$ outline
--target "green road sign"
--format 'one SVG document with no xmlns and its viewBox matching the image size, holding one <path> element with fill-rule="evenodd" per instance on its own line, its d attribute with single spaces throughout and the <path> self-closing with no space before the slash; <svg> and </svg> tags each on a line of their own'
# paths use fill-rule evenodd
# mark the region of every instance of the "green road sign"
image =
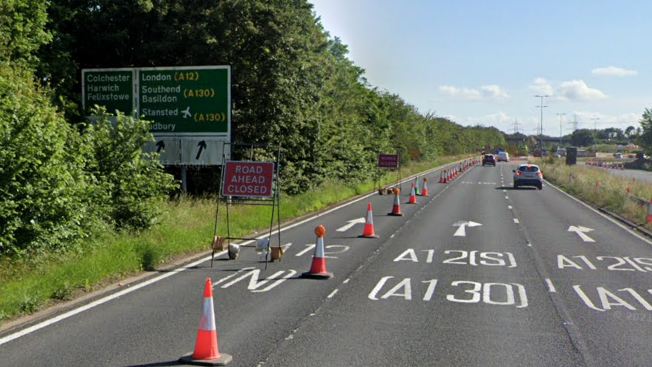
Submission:
<svg viewBox="0 0 652 367">
<path fill-rule="evenodd" d="M 82 102 L 85 113 L 90 115 L 90 109 L 97 105 L 106 107 L 108 113 L 113 113 L 118 110 L 126 114 L 130 114 L 135 111 L 134 102 L 134 69 L 89 69 L 82 71 Z"/>
<path fill-rule="evenodd" d="M 230 80 L 230 66 L 201 66 L 199 67 L 150 68 L 138 68 L 138 105 L 139 115 L 145 119 L 154 121 L 151 131 L 155 134 L 181 134 L 186 135 L 195 133 L 224 135 L 229 134 L 231 113 Z"/>
</svg>

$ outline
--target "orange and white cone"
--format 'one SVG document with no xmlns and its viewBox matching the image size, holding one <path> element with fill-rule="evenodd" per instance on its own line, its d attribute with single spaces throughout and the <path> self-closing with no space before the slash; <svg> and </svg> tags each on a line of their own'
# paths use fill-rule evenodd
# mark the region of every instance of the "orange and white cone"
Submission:
<svg viewBox="0 0 652 367">
<path fill-rule="evenodd" d="M 399 192 L 400 192 L 398 188 L 393 188 L 393 192 L 395 196 L 393 205 L 392 212 L 388 213 L 388 215 L 393 216 L 403 216 L 403 213 L 401 212 L 399 196 Z"/>
<path fill-rule="evenodd" d="M 423 179 L 423 185 L 421 191 L 421 196 L 428 196 L 427 179 L 425 176 Z"/>
<path fill-rule="evenodd" d="M 371 202 L 369 202 L 367 207 L 367 211 L 366 220 L 363 232 L 364 233 L 358 237 L 372 238 L 376 238 L 378 237 L 374 232 L 373 216 L 372 211 Z M 414 183 L 413 186 L 414 188 Z"/>
<path fill-rule="evenodd" d="M 417 203 L 416 198 L 415 190 L 414 185 L 414 183 L 412 183 L 411 192 L 409 197 L 408 204 L 415 204 Z"/>
<path fill-rule="evenodd" d="M 215 317 L 213 303 L 212 285 L 210 278 L 206 278 L 204 289 L 202 313 L 200 319 L 194 351 L 192 354 L 185 355 L 179 359 L 179 362 L 186 364 L 208 366 L 220 366 L 225 365 L 232 360 L 232 356 L 227 354 L 220 353 L 218 348 L 217 337 L 217 332 L 215 324 Z"/>
<path fill-rule="evenodd" d="M 418 176 L 415 176 L 414 185 L 415 189 L 415 193 L 416 195 L 420 195 L 420 192 L 418 180 Z"/>
<path fill-rule="evenodd" d="M 440 170 L 440 176 L 439 183 L 446 183 L 443 173 L 443 170 Z"/>
<path fill-rule="evenodd" d="M 301 277 L 305 278 L 320 279 L 330 279 L 334 274 L 327 272 L 326 267 L 324 249 L 324 242 L 323 237 L 326 231 L 324 225 L 320 225 L 315 228 L 315 233 L 317 236 L 317 241 L 310 270 L 307 272 L 302 273 Z"/>
</svg>

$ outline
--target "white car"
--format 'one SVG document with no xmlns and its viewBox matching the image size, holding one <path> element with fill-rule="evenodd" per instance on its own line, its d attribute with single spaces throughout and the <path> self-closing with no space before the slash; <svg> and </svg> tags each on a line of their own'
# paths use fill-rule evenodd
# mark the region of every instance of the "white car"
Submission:
<svg viewBox="0 0 652 367">
<path fill-rule="evenodd" d="M 523 164 L 518 166 L 516 170 L 513 170 L 514 174 L 513 179 L 513 186 L 515 189 L 521 186 L 535 186 L 541 191 L 543 187 L 543 177 L 541 171 L 537 165 L 529 164 Z"/>
</svg>

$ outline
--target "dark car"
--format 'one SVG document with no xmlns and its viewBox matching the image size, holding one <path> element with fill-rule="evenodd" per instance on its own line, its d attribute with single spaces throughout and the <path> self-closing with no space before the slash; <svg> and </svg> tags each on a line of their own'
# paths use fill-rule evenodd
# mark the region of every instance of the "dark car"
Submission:
<svg viewBox="0 0 652 367">
<path fill-rule="evenodd" d="M 491 165 L 496 166 L 496 162 L 495 157 L 493 154 L 485 154 L 482 159 L 482 164 L 483 166 L 487 165 Z"/>
</svg>

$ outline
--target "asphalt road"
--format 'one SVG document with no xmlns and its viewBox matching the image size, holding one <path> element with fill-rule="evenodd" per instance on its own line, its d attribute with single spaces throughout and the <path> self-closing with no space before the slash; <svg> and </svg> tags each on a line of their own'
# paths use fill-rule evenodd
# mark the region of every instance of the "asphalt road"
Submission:
<svg viewBox="0 0 652 367">
<path fill-rule="evenodd" d="M 204 258 L 178 270 L 157 275 L 165 278 L 28 333 L 0 335 L 0 366 L 172 366 L 194 347 L 205 279 L 212 279 L 219 350 L 234 356 L 229 366 L 646 366 L 652 365 L 652 286 L 652 244 L 548 185 L 542 189 L 511 189 L 511 172 L 517 161 L 490 167 L 475 166 L 446 184 L 438 183 L 440 171 L 428 173 L 429 196 L 417 196 L 417 204 L 407 204 L 410 182 L 404 184 L 400 198 L 403 217 L 389 216 L 394 196 L 370 195 L 295 225 L 282 233 L 282 243 L 293 243 L 280 262 L 270 263 L 266 270 L 254 248 L 244 248 L 238 260 L 217 260 L 213 266 Z M 335 277 L 325 280 L 302 279 L 298 276 L 310 268 L 316 237 L 313 230 L 319 224 L 326 226 L 325 246 L 327 268 Z M 368 202 L 372 203 L 375 238 L 359 238 L 365 224 L 351 222 L 365 217 Z"/>
<path fill-rule="evenodd" d="M 623 170 L 617 169 L 611 169 L 596 167 L 595 166 L 591 168 L 598 169 L 602 169 L 614 175 L 630 178 L 643 181 L 652 182 L 652 172 L 648 171 L 632 169 L 627 169 Z M 583 162 L 581 162 L 582 165 L 587 165 Z"/>
</svg>

